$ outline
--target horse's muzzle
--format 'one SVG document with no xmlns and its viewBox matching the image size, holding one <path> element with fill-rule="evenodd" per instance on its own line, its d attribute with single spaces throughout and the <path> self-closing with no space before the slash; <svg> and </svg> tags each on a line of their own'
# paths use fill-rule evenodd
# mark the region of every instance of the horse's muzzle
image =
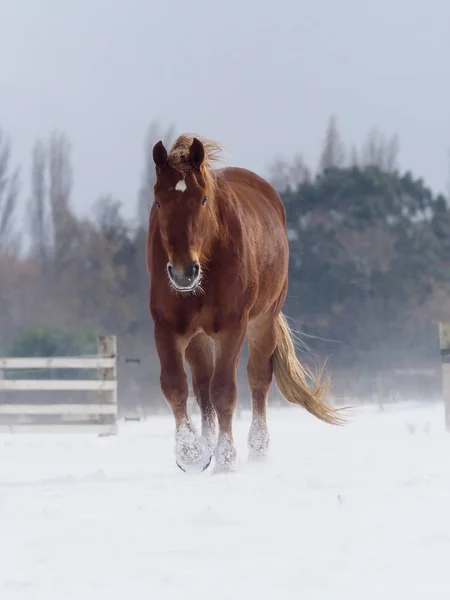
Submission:
<svg viewBox="0 0 450 600">
<path fill-rule="evenodd" d="M 199 283 L 201 270 L 199 262 L 196 261 L 185 267 L 175 267 L 168 263 L 167 268 L 168 273 L 172 286 L 178 291 L 191 291 L 195 289 Z"/>
</svg>

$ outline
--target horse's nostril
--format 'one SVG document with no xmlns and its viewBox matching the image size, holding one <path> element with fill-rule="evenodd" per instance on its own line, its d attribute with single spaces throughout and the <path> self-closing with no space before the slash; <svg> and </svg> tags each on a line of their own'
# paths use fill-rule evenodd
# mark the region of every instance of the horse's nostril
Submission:
<svg viewBox="0 0 450 600">
<path fill-rule="evenodd" d="M 195 262 L 185 268 L 184 272 L 184 276 L 192 280 L 197 278 L 199 274 L 200 267 L 198 262 Z"/>
</svg>

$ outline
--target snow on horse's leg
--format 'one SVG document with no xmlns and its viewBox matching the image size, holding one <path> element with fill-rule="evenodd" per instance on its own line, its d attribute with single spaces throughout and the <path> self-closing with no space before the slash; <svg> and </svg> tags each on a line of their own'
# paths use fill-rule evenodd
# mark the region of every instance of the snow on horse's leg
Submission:
<svg viewBox="0 0 450 600">
<path fill-rule="evenodd" d="M 269 440 L 269 435 L 266 423 L 260 415 L 254 413 L 248 437 L 249 459 L 253 461 L 259 461 L 264 459 L 268 456 Z"/>
<path fill-rule="evenodd" d="M 200 473 L 207 469 L 211 461 L 212 453 L 205 437 L 197 435 L 195 429 L 189 420 L 184 420 L 178 428 L 175 436 L 176 446 L 175 450 L 176 454 L 176 462 L 180 469 L 188 473 Z"/>
<path fill-rule="evenodd" d="M 213 454 L 215 450 L 217 445 L 217 441 L 216 422 L 217 420 L 215 412 L 211 414 L 202 414 L 202 437 L 206 439 L 211 454 Z"/>
<path fill-rule="evenodd" d="M 218 443 L 216 447 L 215 454 L 216 463 L 215 468 L 215 473 L 225 473 L 235 471 L 237 467 L 237 453 L 231 437 L 228 433 L 220 433 Z"/>
</svg>

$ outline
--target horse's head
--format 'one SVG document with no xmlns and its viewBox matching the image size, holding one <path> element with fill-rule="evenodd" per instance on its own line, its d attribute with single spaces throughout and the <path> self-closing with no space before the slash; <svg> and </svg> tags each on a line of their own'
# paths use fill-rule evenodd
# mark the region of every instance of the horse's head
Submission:
<svg viewBox="0 0 450 600">
<path fill-rule="evenodd" d="M 212 238 L 215 220 L 213 208 L 213 190 L 211 183 L 211 175 L 205 164 L 205 149 L 203 143 L 196 138 L 181 137 L 173 147 L 169 154 L 161 141 L 154 145 L 153 154 L 157 176 L 154 188 L 154 201 L 162 242 L 168 258 L 167 271 L 171 285 L 177 292 L 192 292 L 201 289 L 202 267 L 207 255 L 209 243 Z"/>
</svg>

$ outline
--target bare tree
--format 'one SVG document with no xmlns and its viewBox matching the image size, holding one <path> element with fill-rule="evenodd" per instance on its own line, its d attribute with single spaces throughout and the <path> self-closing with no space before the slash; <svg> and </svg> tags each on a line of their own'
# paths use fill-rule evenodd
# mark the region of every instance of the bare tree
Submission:
<svg viewBox="0 0 450 600">
<path fill-rule="evenodd" d="M 10 174 L 10 143 L 5 137 L 4 133 L 0 129 L 0 250 L 4 252 L 9 252 L 13 253 L 18 250 L 18 243 L 19 239 L 14 229 L 14 219 L 17 208 L 18 201 L 19 181 L 19 169 L 17 168 Z"/>
<path fill-rule="evenodd" d="M 300 154 L 297 154 L 291 163 L 281 158 L 275 159 L 269 166 L 268 179 L 278 192 L 282 192 L 288 190 L 295 190 L 303 183 L 310 180 L 312 176 L 311 171 Z"/>
<path fill-rule="evenodd" d="M 354 146 L 352 146 L 350 153 L 350 167 L 358 167 L 359 165 L 359 160 L 357 148 Z"/>
<path fill-rule="evenodd" d="M 69 231 L 73 234 L 73 222 L 74 218 L 71 212 L 70 205 L 70 198 L 72 187 L 72 176 L 71 153 L 70 145 L 68 140 L 64 134 L 55 133 L 50 137 L 49 150 L 49 196 L 51 212 L 53 235 L 54 254 L 56 263 L 63 263 L 66 255 L 71 251 L 68 247 L 70 236 L 68 235 Z"/>
<path fill-rule="evenodd" d="M 373 166 L 377 167 L 381 170 L 388 172 L 394 172 L 397 168 L 397 162 L 399 150 L 399 141 L 397 135 L 392 136 L 389 140 L 373 129 L 369 134 L 362 148 L 360 155 L 360 162 L 362 166 Z"/>
<path fill-rule="evenodd" d="M 94 206 L 95 224 L 97 225 L 100 232 L 106 239 L 115 241 L 124 239 L 127 236 L 128 232 L 127 226 L 121 214 L 122 207 L 121 202 L 110 195 L 106 194 L 99 197 Z"/>
<path fill-rule="evenodd" d="M 48 265 L 49 251 L 51 244 L 51 232 L 49 220 L 47 201 L 46 178 L 46 164 L 45 149 L 42 142 L 38 141 L 34 147 L 32 161 L 31 184 L 32 192 L 29 204 L 29 224 L 31 239 L 31 245 L 33 254 L 37 256 L 42 272 L 45 272 Z"/>
<path fill-rule="evenodd" d="M 329 121 L 327 128 L 319 165 L 320 170 L 323 171 L 329 168 L 335 167 L 339 168 L 344 165 L 345 157 L 345 152 L 338 129 L 336 119 L 333 115 Z"/>
<path fill-rule="evenodd" d="M 153 147 L 156 142 L 160 140 L 167 146 L 171 145 L 174 135 L 174 127 L 172 126 L 163 131 L 161 126 L 157 121 L 153 121 L 150 125 L 146 136 L 144 149 L 145 155 L 145 160 L 141 186 L 139 192 L 138 199 L 137 218 L 139 227 L 146 229 L 148 224 L 149 212 L 153 196 L 153 187 L 155 183 L 155 171 L 152 153 Z"/>
</svg>

